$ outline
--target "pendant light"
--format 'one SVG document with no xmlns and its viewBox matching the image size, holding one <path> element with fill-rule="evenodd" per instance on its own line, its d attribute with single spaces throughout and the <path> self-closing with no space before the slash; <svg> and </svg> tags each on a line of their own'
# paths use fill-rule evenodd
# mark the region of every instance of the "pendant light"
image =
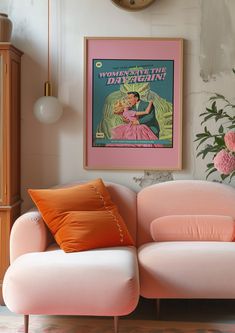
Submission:
<svg viewBox="0 0 235 333">
<path fill-rule="evenodd" d="M 59 101 L 56 97 L 52 96 L 51 74 L 50 51 L 50 0 L 48 0 L 48 44 L 47 67 L 47 72 L 48 70 L 47 80 L 44 84 L 44 96 L 39 98 L 36 102 L 35 101 L 33 112 L 34 110 L 34 114 L 38 121 L 46 124 L 50 124 L 54 123 L 59 120 L 59 119 L 62 115 L 63 111 L 62 106 Z"/>
</svg>

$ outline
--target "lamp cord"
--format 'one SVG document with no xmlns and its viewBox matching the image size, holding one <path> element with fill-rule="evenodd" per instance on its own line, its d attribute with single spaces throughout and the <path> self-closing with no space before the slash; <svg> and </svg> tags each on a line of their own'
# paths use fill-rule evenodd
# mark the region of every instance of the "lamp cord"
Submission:
<svg viewBox="0 0 235 333">
<path fill-rule="evenodd" d="M 50 0 L 48 0 L 48 81 L 49 83 L 51 79 L 51 75 L 50 60 Z"/>
</svg>

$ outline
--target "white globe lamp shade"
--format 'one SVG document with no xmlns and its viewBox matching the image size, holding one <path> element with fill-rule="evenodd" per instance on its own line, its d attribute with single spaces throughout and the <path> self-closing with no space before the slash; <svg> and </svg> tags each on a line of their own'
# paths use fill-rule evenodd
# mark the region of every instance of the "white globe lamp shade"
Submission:
<svg viewBox="0 0 235 333">
<path fill-rule="evenodd" d="M 36 101 L 34 105 L 34 114 L 36 118 L 37 118 L 39 122 L 47 124 L 51 124 L 57 122 L 60 118 L 62 116 L 63 110 L 61 105 L 59 101 L 56 97 L 52 96 L 43 96 Z"/>
</svg>

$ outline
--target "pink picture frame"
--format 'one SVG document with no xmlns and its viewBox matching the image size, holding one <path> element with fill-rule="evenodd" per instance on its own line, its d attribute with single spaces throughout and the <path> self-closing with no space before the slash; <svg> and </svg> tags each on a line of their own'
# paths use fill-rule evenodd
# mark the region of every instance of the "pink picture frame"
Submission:
<svg viewBox="0 0 235 333">
<path fill-rule="evenodd" d="M 84 44 L 85 55 L 84 92 L 84 169 L 118 170 L 182 170 L 182 104 L 183 58 L 183 38 L 140 38 L 96 37 L 84 37 Z"/>
</svg>

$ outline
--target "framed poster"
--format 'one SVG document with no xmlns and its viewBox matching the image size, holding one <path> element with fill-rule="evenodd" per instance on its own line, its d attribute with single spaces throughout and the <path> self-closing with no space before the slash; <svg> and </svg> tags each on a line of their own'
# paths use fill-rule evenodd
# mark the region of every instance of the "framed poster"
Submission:
<svg viewBox="0 0 235 333">
<path fill-rule="evenodd" d="M 156 38 L 123 38 L 85 37 L 85 78 L 84 97 L 85 118 L 84 145 L 84 167 L 88 169 L 118 169 L 153 170 L 180 170 L 182 166 L 182 87 L 183 65 L 183 39 L 179 38 L 160 39 Z"/>
</svg>

